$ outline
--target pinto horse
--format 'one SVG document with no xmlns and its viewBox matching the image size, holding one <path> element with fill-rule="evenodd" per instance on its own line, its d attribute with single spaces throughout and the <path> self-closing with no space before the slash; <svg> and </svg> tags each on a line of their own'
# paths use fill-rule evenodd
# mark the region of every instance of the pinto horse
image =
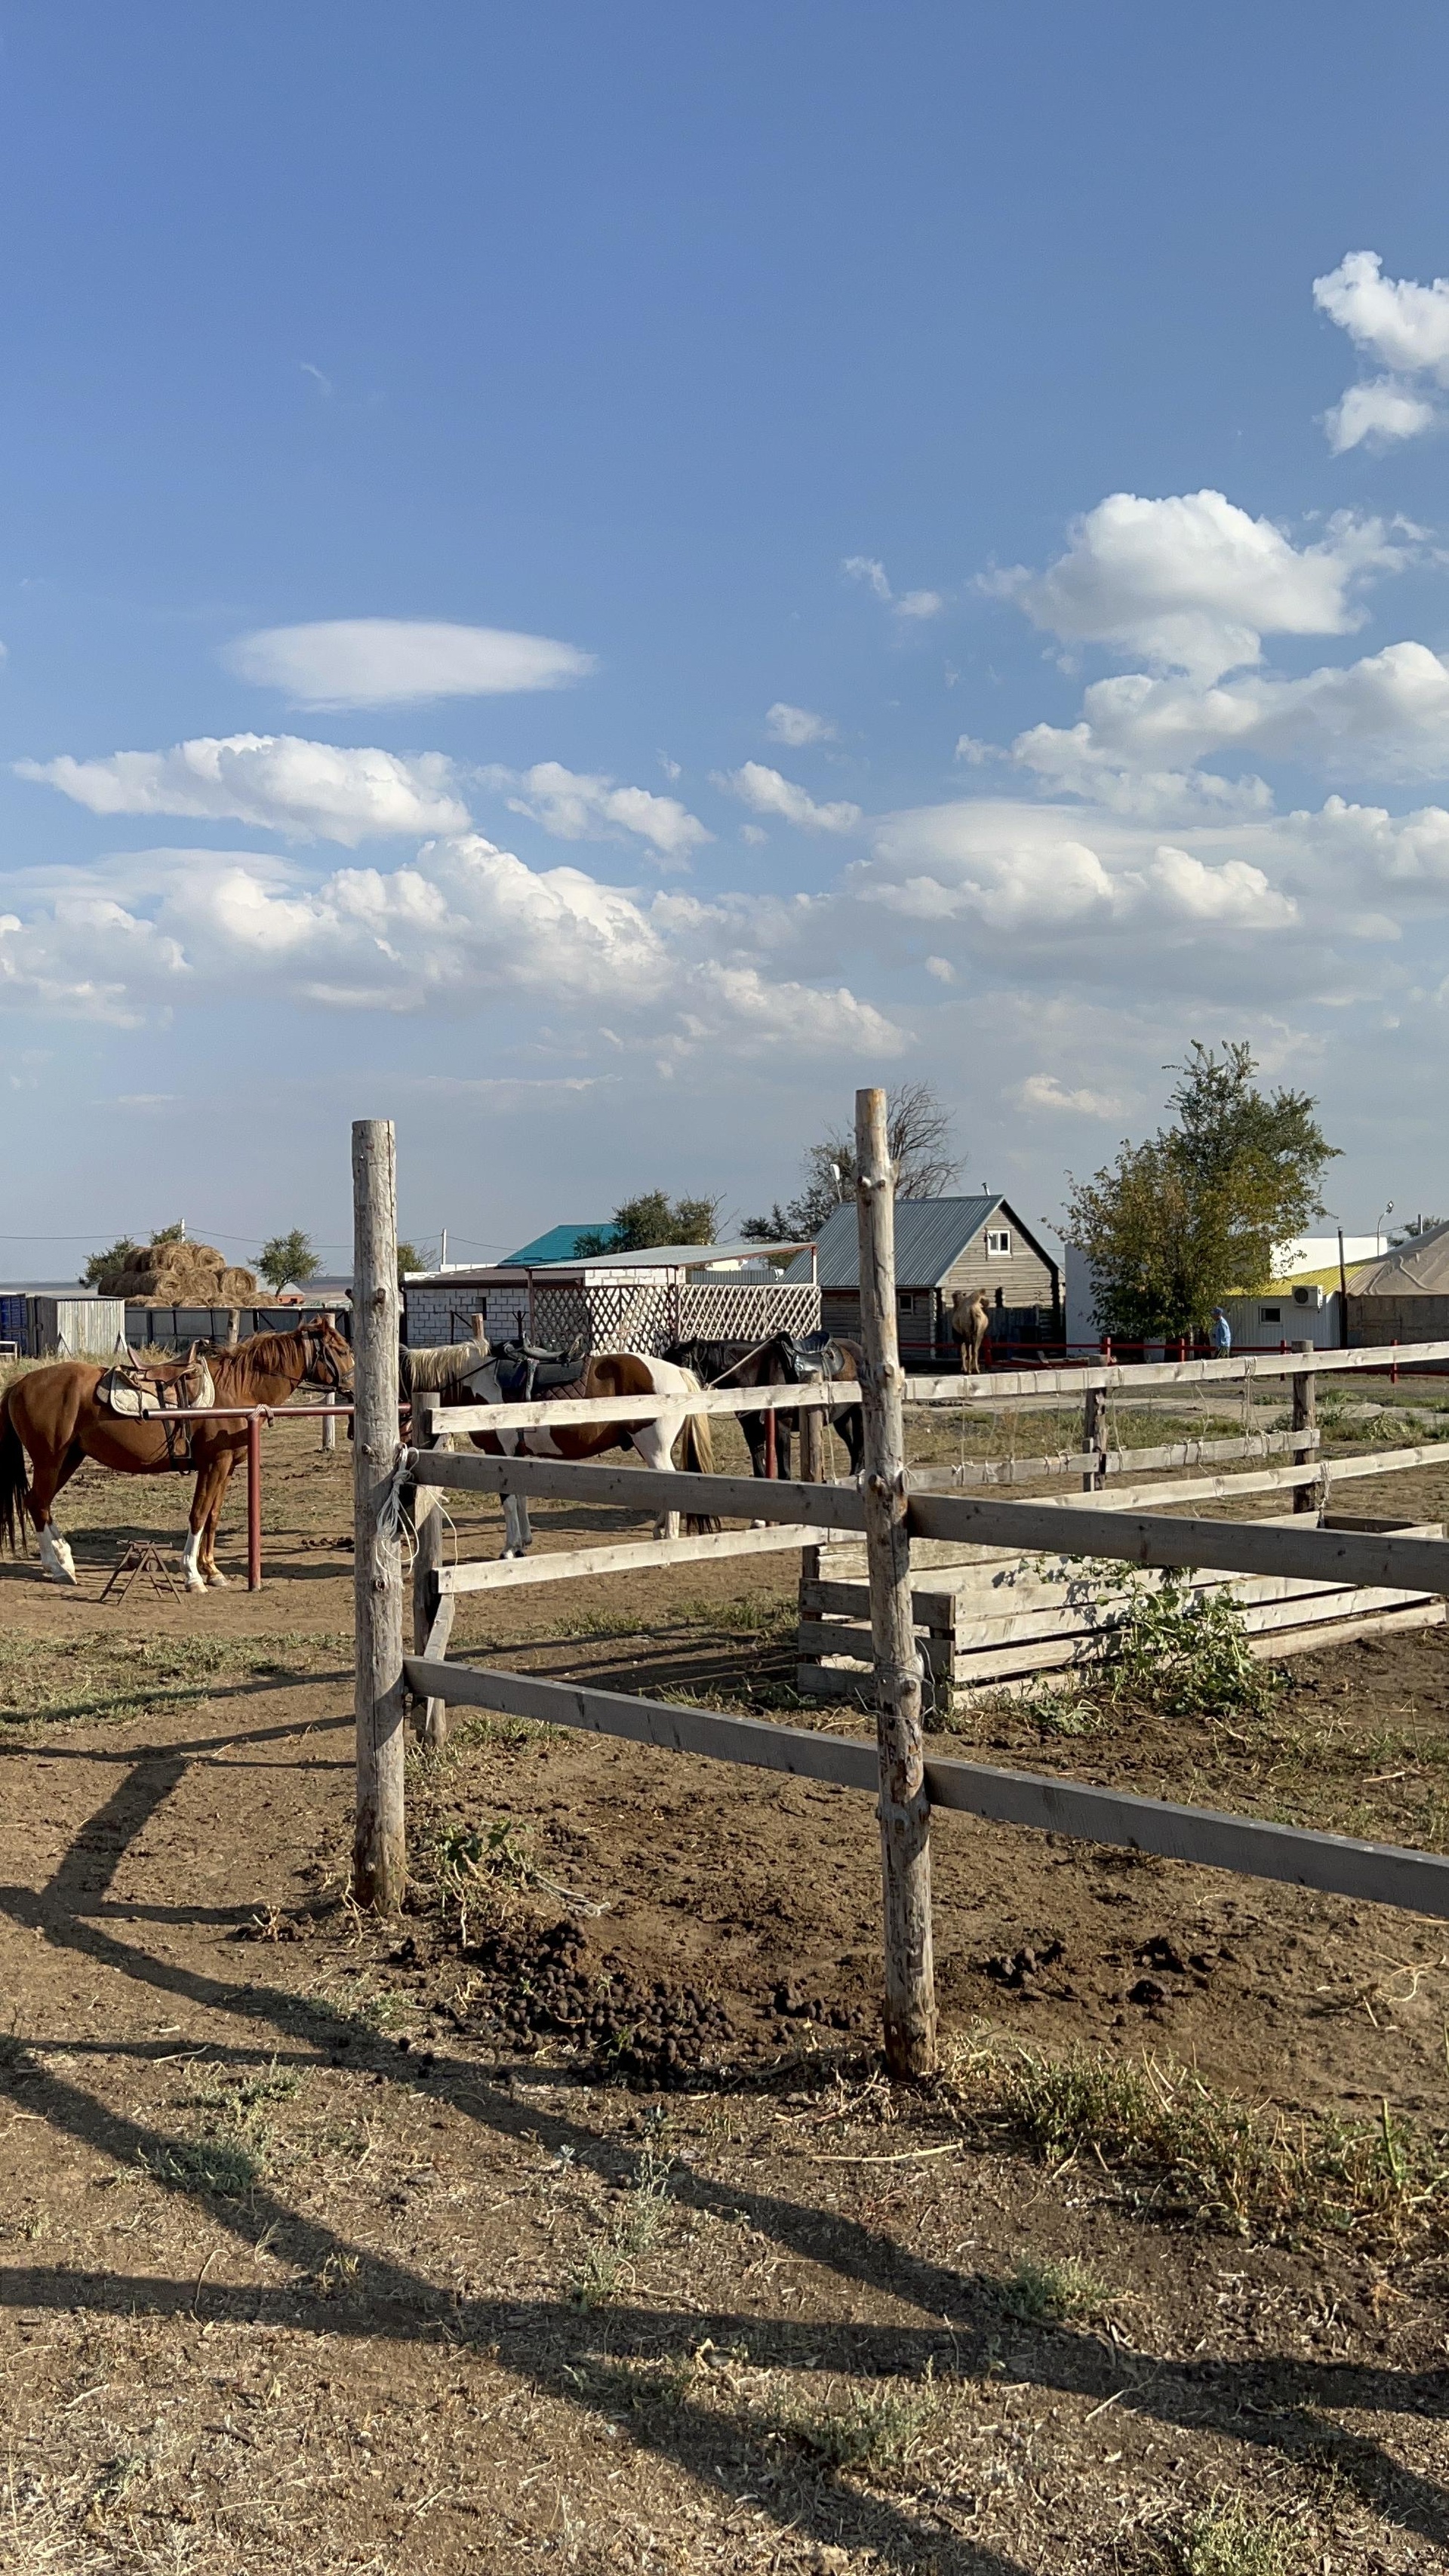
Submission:
<svg viewBox="0 0 1449 2576">
<path fill-rule="evenodd" d="M 87 1458 L 121 1473 L 151 1475 L 194 1466 L 196 1479 L 183 1558 L 188 1591 L 226 1585 L 215 1559 L 216 1524 L 233 1468 L 247 1446 L 244 1420 L 200 1420 L 167 1428 L 165 1419 L 121 1416 L 96 1401 L 96 1390 L 106 1371 L 89 1363 L 63 1362 L 38 1368 L 15 1380 L 0 1399 L 0 1546 L 22 1553 L 26 1513 L 37 1531 L 43 1573 L 54 1583 L 77 1582 L 71 1550 L 52 1519 L 54 1498 Z M 289 1333 L 260 1334 L 234 1348 L 208 1352 L 217 1406 L 281 1407 L 304 1381 L 337 1391 L 350 1381 L 353 1363 L 349 1343 L 333 1325 L 320 1318 Z"/>
<path fill-rule="evenodd" d="M 632 1446 L 649 1469 L 672 1471 L 674 1446 L 682 1434 L 684 1471 L 710 1475 L 714 1470 L 710 1417 L 689 1410 L 689 1398 L 701 1392 L 698 1378 L 688 1370 L 653 1357 L 624 1352 L 589 1358 L 577 1379 L 551 1388 L 548 1393 L 561 1401 L 646 1394 L 678 1398 L 665 1413 L 647 1421 L 564 1424 L 499 1433 L 471 1433 L 472 1445 L 490 1454 L 586 1461 Z M 506 1401 L 500 1382 L 498 1356 L 482 1341 L 403 1351 L 403 1392 L 443 1391 L 453 1403 L 501 1404 Z M 534 1543 L 525 1496 L 505 1496 L 505 1558 L 525 1555 Z M 691 1514 L 684 1523 L 690 1534 L 718 1531 L 719 1519 Z M 656 1523 L 656 1535 L 678 1536 L 680 1515 L 665 1512 Z"/>
<path fill-rule="evenodd" d="M 759 1387 L 819 1382 L 822 1376 L 856 1385 L 863 1374 L 864 1352 L 856 1342 L 818 1335 L 802 1343 L 783 1333 L 740 1356 L 737 1344 L 694 1340 L 670 1345 L 669 1358 L 695 1371 L 704 1384 L 711 1387 Z M 852 1477 L 861 1472 L 864 1438 L 863 1413 L 859 1402 L 829 1409 L 824 1418 L 846 1446 Z M 766 1416 L 762 1413 L 742 1413 L 739 1418 L 756 1478 L 766 1477 L 768 1464 Z M 799 1427 L 799 1411 L 780 1409 L 775 1412 L 777 1464 L 781 1478 L 789 1479 L 791 1462 L 790 1437 Z"/>
</svg>

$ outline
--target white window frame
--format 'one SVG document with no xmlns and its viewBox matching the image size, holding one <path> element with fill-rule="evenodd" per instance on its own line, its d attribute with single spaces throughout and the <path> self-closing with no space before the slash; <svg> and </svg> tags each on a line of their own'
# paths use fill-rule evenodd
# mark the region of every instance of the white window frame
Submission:
<svg viewBox="0 0 1449 2576">
<path fill-rule="evenodd" d="M 1011 1257 L 1012 1247 L 1010 1230 L 1005 1228 L 989 1228 L 986 1234 L 986 1253 L 988 1257 Z"/>
</svg>

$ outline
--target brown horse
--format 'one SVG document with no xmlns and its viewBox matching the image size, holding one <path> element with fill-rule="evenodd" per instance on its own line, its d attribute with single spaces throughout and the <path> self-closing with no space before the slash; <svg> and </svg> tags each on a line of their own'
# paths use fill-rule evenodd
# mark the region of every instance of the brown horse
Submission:
<svg viewBox="0 0 1449 2576">
<path fill-rule="evenodd" d="M 194 1465 L 197 1473 L 183 1558 L 188 1590 L 197 1592 L 226 1583 L 215 1562 L 216 1524 L 233 1467 L 246 1448 L 246 1423 L 241 1420 L 199 1421 L 167 1428 L 158 1420 L 121 1417 L 95 1400 L 103 1369 L 77 1361 L 38 1368 L 15 1380 L 0 1400 L 0 1544 L 16 1554 L 24 1550 L 24 1513 L 37 1529 L 43 1573 L 53 1582 L 76 1583 L 72 1553 L 52 1520 L 53 1499 L 87 1458 L 118 1472 L 149 1475 Z M 287 1334 L 266 1334 L 209 1355 L 217 1406 L 280 1407 L 304 1381 L 335 1390 L 351 1381 L 351 1348 L 337 1328 L 321 1318 Z"/>
</svg>

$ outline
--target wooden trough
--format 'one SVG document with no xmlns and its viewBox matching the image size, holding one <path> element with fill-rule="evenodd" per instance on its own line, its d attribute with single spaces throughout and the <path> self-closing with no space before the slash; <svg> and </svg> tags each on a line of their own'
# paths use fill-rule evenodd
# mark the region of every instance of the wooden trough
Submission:
<svg viewBox="0 0 1449 2576">
<path fill-rule="evenodd" d="M 1045 1683 L 1057 1685 L 1111 1658 L 1120 1626 L 1143 1589 L 1156 1589 L 1164 1579 L 1161 1569 L 1140 1568 L 1124 1586 L 1120 1567 L 1099 1559 L 912 1539 L 912 1615 L 928 1701 L 939 1710 L 951 1701 L 996 1691 L 1019 1696 Z M 1446 1601 L 1437 1595 L 1271 1575 L 1233 1575 L 1196 1568 L 1173 1577 L 1199 1592 L 1224 1591 L 1240 1606 L 1252 1653 L 1263 1658 L 1311 1650 L 1332 1642 L 1445 1621 Z M 797 1687 L 802 1696 L 869 1701 L 873 1656 L 865 1551 L 857 1541 L 815 1549 L 802 1570 Z M 1320 1527 L 1441 1538 L 1444 1525 L 1326 1513 Z"/>
</svg>

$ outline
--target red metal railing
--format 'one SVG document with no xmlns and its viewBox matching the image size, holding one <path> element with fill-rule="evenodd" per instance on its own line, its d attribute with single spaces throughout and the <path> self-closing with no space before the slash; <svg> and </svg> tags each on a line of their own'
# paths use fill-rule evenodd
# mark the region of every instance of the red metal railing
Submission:
<svg viewBox="0 0 1449 2576">
<path fill-rule="evenodd" d="M 247 1585 L 250 1592 L 262 1589 L 261 1506 L 261 1431 L 264 1424 L 282 1417 L 289 1420 L 350 1418 L 354 1408 L 349 1405 L 190 1408 L 166 1412 L 164 1422 L 220 1420 L 241 1420 L 246 1423 L 247 1485 Z"/>
</svg>

